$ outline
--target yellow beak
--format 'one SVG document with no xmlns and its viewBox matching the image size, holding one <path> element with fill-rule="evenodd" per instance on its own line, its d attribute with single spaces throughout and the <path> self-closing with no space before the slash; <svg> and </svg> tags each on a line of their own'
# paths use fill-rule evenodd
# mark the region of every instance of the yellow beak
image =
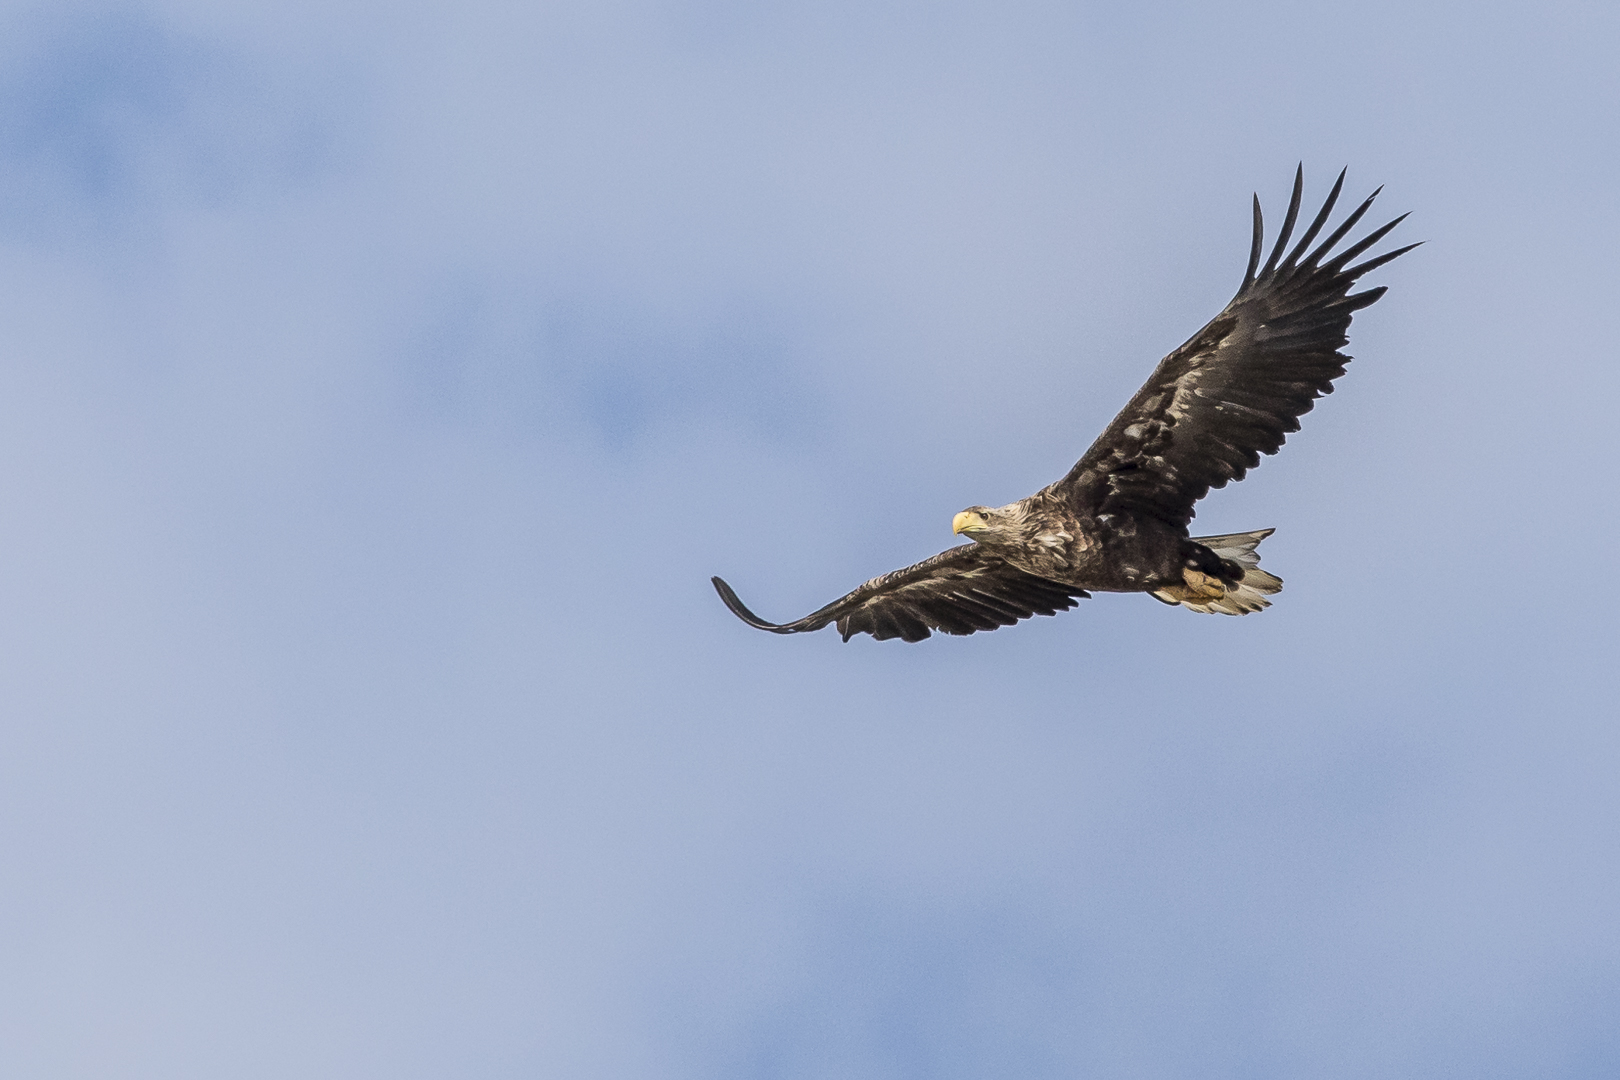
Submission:
<svg viewBox="0 0 1620 1080">
<path fill-rule="evenodd" d="M 953 519 L 953 534 L 960 534 L 967 531 L 970 527 L 981 524 L 977 514 L 964 511 L 957 513 Z"/>
</svg>

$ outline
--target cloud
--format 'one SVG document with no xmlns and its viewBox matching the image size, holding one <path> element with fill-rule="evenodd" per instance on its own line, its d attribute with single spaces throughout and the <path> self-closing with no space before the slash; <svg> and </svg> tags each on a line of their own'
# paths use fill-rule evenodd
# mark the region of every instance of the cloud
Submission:
<svg viewBox="0 0 1620 1080">
<path fill-rule="evenodd" d="M 0 82 L 0 173 L 12 194 L 1 217 L 14 235 L 101 234 L 126 230 L 178 201 L 216 205 L 250 191 L 274 189 L 326 167 L 330 157 L 323 117 L 247 54 L 224 43 L 186 33 L 138 8 L 71 8 L 11 16 L 6 75 Z"/>
<path fill-rule="evenodd" d="M 541 282 L 510 281 L 434 288 L 424 322 L 405 332 L 409 362 L 400 366 L 401 392 L 418 416 L 460 426 L 494 423 L 521 437 L 584 437 L 606 448 L 625 450 L 640 446 L 654 431 L 699 431 L 723 427 L 740 437 L 804 447 L 828 412 L 794 353 L 806 346 L 793 312 L 773 311 L 777 298 L 740 296 L 730 305 L 674 320 L 632 296 L 608 296 L 572 289 L 556 290 Z"/>
</svg>

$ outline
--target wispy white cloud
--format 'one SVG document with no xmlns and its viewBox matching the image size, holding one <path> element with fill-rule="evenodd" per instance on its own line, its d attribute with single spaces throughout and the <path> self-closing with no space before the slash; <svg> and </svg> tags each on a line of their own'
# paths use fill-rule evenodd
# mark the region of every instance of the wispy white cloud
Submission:
<svg viewBox="0 0 1620 1080">
<path fill-rule="evenodd" d="M 399 369 L 403 393 L 422 419 L 463 425 L 497 424 L 530 437 L 584 436 L 605 448 L 631 449 L 656 427 L 690 431 L 723 426 L 742 437 L 803 446 L 824 426 L 829 409 L 803 371 L 804 329 L 791 313 L 770 310 L 776 298 L 764 297 L 675 322 L 631 298 L 554 291 L 536 283 L 526 296 L 516 281 L 488 288 L 443 289 L 428 322 L 407 328 L 404 340 L 412 355 Z"/>
<path fill-rule="evenodd" d="M 149 216 L 185 204 L 212 205 L 301 182 L 331 166 L 331 128 L 318 103 L 252 52 L 188 32 L 138 7 L 64 8 L 10 15 L 5 76 L 0 79 L 0 173 L 10 194 L 0 215 L 14 235 L 54 236 L 154 228 Z"/>
</svg>

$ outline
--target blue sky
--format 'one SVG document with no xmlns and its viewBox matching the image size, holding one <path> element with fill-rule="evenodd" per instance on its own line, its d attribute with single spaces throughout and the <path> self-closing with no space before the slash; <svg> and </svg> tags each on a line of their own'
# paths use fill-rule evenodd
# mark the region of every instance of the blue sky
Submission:
<svg viewBox="0 0 1620 1080">
<path fill-rule="evenodd" d="M 1611 1077 L 1620 1069 L 1620 747 L 1613 601 L 1615 344 L 1620 13 L 1602 4 L 973 4 L 6 5 L 0 20 L 0 731 L 0 1072 L 41 1077 L 1115 1078 Z M 1254 189 L 1278 220 L 1296 161 L 1317 199 L 1340 167 L 1423 247 L 1377 274 L 1391 292 L 1352 327 L 1352 368 L 1280 455 L 1199 509 L 1204 532 L 1276 527 L 1265 560 L 1289 585 L 1264 615 L 1216 620 L 1121 595 L 993 634 L 907 645 L 755 634 L 721 608 L 706 579 L 723 573 L 765 617 L 789 618 L 948 544 L 955 510 L 1019 498 L 1065 471 L 1160 357 L 1223 305 L 1242 275 Z"/>
</svg>

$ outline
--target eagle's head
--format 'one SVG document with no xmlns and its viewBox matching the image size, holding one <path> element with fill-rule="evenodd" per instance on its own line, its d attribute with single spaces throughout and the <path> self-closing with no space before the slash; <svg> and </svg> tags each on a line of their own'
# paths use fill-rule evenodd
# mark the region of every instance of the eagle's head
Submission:
<svg viewBox="0 0 1620 1080">
<path fill-rule="evenodd" d="M 967 536 L 978 543 L 1015 542 L 1018 538 L 1019 519 L 1005 507 L 999 509 L 982 506 L 974 506 L 956 514 L 953 520 L 953 533 Z"/>
</svg>

